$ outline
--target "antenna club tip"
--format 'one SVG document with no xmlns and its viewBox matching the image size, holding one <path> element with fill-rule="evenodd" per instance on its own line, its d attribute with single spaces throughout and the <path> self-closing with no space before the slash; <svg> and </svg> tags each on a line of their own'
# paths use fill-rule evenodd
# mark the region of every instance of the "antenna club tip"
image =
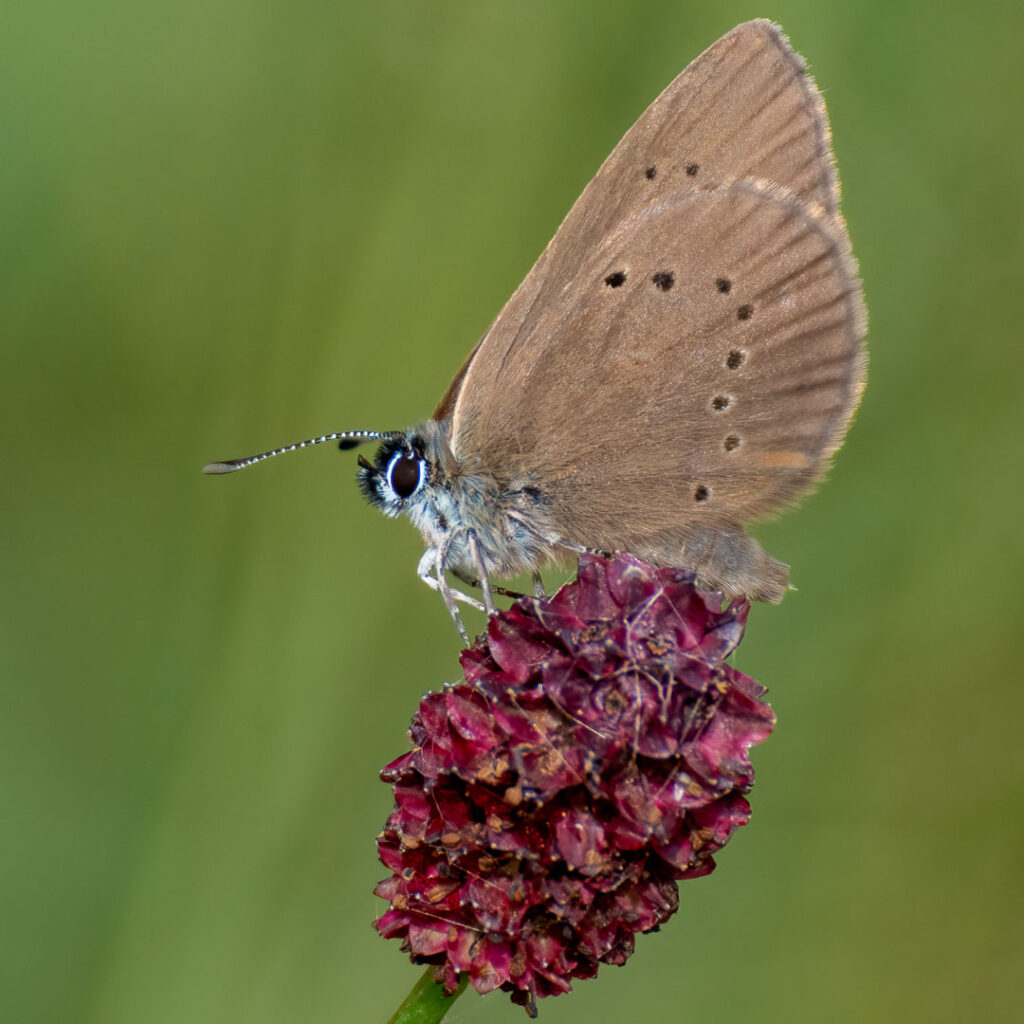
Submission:
<svg viewBox="0 0 1024 1024">
<path fill-rule="evenodd" d="M 206 475 L 217 475 L 229 473 L 236 471 L 240 466 L 227 462 L 215 462 L 205 465 L 202 469 L 202 473 Z"/>
</svg>

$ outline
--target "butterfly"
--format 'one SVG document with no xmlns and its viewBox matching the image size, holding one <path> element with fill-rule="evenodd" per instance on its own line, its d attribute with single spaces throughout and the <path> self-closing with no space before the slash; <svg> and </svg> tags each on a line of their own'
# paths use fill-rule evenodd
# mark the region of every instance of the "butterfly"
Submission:
<svg viewBox="0 0 1024 1024">
<path fill-rule="evenodd" d="M 655 565 L 689 566 L 707 587 L 774 603 L 788 588 L 788 566 L 765 552 L 744 528 L 781 510 L 817 483 L 843 440 L 864 388 L 866 312 L 844 221 L 825 105 L 811 77 L 777 25 L 759 19 L 739 25 L 694 60 L 645 111 L 607 158 L 536 263 L 463 364 L 430 419 L 402 431 L 339 431 L 250 457 L 211 464 L 205 472 L 228 472 L 307 445 L 337 440 L 344 449 L 373 439 L 381 442 L 372 462 L 360 456 L 357 481 L 366 498 L 388 516 L 408 515 L 427 543 L 418 574 L 441 594 L 465 639 L 456 601 L 493 612 L 491 579 L 527 571 L 587 551 L 627 551 Z M 482 590 L 483 603 L 447 583 L 445 570 Z"/>
</svg>

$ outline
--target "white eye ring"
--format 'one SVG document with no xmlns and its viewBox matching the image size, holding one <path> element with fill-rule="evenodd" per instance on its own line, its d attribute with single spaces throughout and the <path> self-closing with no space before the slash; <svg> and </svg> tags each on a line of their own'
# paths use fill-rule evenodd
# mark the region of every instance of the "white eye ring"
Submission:
<svg viewBox="0 0 1024 1024">
<path fill-rule="evenodd" d="M 391 458 L 386 469 L 386 477 L 387 485 L 395 496 L 401 500 L 410 497 L 418 491 L 424 483 L 425 475 L 425 459 L 407 455 L 404 451 L 396 451 Z M 407 481 L 403 481 L 401 490 L 394 479 L 394 472 L 397 465 L 403 461 L 412 461 L 415 457 L 417 468 L 417 479 L 415 485 L 409 490 Z"/>
</svg>

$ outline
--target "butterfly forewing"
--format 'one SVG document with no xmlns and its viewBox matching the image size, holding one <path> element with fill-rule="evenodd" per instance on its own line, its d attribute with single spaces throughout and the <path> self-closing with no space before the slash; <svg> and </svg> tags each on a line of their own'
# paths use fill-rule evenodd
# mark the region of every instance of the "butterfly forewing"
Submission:
<svg viewBox="0 0 1024 1024">
<path fill-rule="evenodd" d="M 779 27 L 761 19 L 738 26 L 700 55 L 665 89 L 624 136 L 567 215 L 559 231 L 490 329 L 481 361 L 505 360 L 518 343 L 518 333 L 535 308 L 548 305 L 605 236 L 655 203 L 685 191 L 706 190 L 731 181 L 747 178 L 777 182 L 829 216 L 838 209 L 838 185 L 829 143 L 829 129 L 822 100 L 800 57 L 792 51 Z M 442 419 L 451 412 L 462 377 L 452 385 L 434 415 Z M 459 414 L 453 426 L 460 431 Z"/>
<path fill-rule="evenodd" d="M 723 588 L 777 600 L 785 589 L 785 568 L 740 534 L 741 525 L 777 510 L 813 484 L 842 440 L 863 386 L 865 314 L 846 231 L 838 210 L 838 189 L 823 104 L 803 65 L 775 26 L 762 21 L 739 26 L 692 63 L 631 128 L 567 216 L 555 237 L 464 366 L 435 415 L 451 419 L 451 451 L 463 467 L 490 471 L 509 492 L 535 487 L 557 536 L 576 545 L 632 551 L 654 560 L 705 566 L 705 577 Z"/>
</svg>

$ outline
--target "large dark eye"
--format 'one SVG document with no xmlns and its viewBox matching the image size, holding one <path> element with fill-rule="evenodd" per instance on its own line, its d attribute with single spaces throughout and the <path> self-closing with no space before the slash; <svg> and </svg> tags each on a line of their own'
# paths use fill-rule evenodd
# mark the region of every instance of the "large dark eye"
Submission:
<svg viewBox="0 0 1024 1024">
<path fill-rule="evenodd" d="M 389 464 L 387 472 L 388 482 L 395 494 L 402 499 L 409 497 L 418 489 L 422 480 L 423 472 L 422 459 L 408 457 L 401 454 L 396 454 Z"/>
</svg>

